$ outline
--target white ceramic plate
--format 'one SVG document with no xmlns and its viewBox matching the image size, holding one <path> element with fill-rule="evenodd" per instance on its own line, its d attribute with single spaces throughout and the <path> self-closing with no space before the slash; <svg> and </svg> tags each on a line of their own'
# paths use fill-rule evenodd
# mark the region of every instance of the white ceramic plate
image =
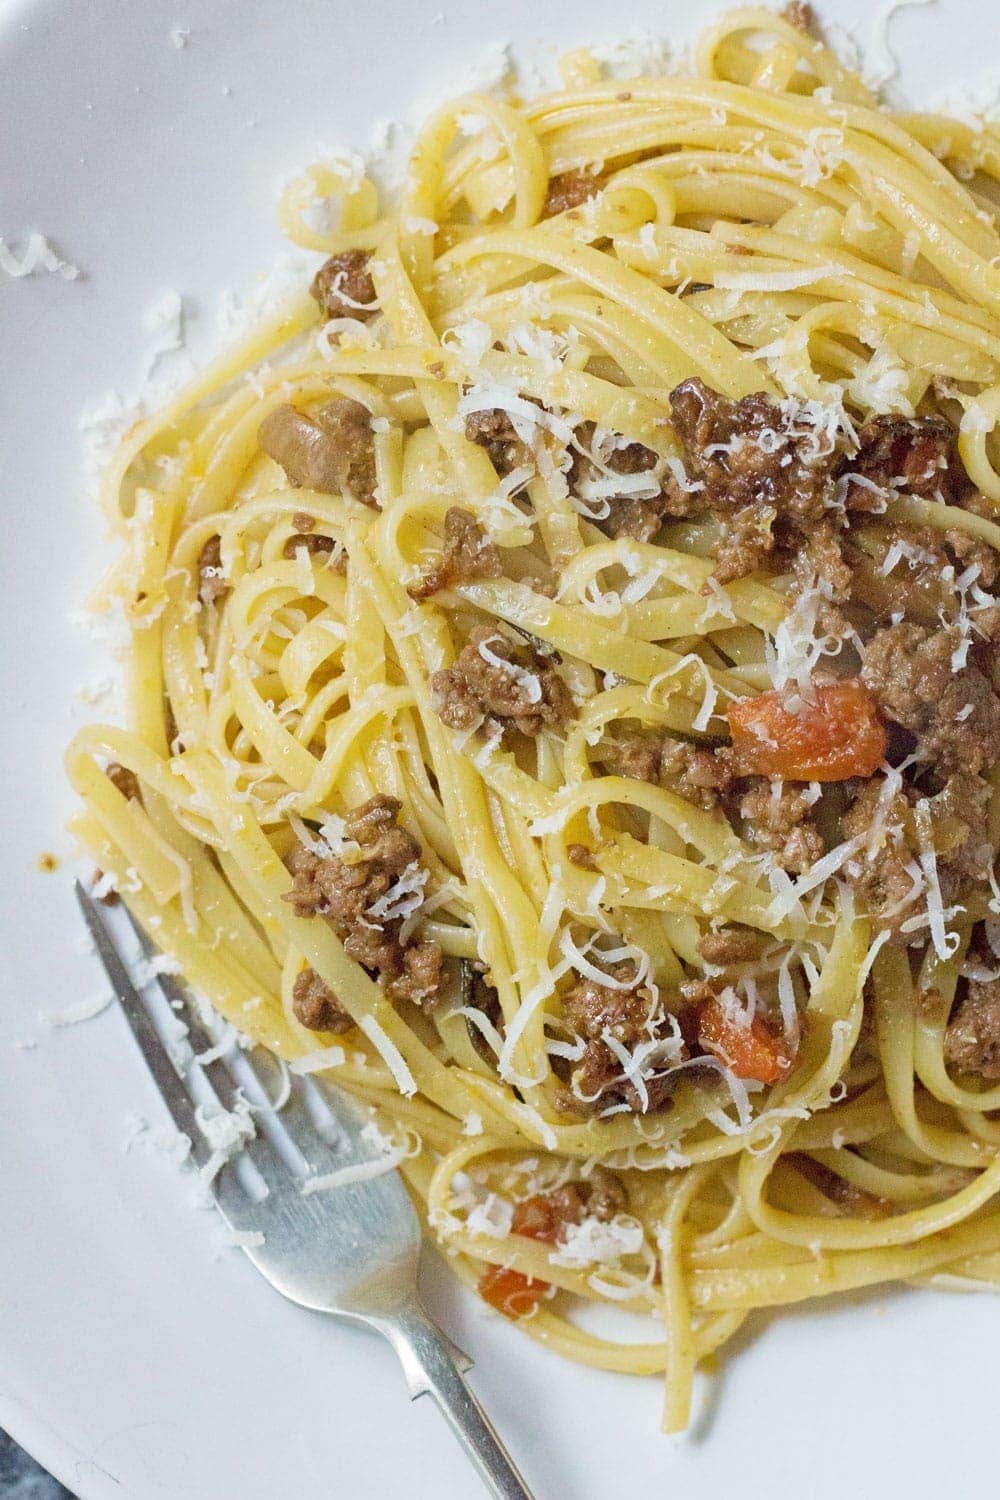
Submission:
<svg viewBox="0 0 1000 1500">
<path fill-rule="evenodd" d="M 374 120 L 405 115 L 418 97 L 457 88 L 489 44 L 510 39 L 521 56 L 620 36 L 625 26 L 686 35 L 708 6 L 634 3 L 625 21 L 599 0 L 507 0 L 503 8 L 444 0 L 333 0 L 25 0 L 0 6 L 0 235 L 42 229 L 87 273 L 79 279 L 0 280 L 0 493 L 6 517 L 0 566 L 0 782 L 3 873 L 0 883 L 0 1420 L 84 1500 L 208 1500 L 387 1496 L 423 1500 L 480 1493 L 432 1405 L 408 1405 L 391 1353 L 375 1339 L 283 1304 L 235 1251 L 219 1250 L 214 1215 L 191 1208 L 189 1180 L 141 1143 L 126 1151 L 130 1115 L 160 1122 L 159 1106 L 122 1021 L 113 1010 L 73 1030 L 47 1031 L 37 1017 L 94 991 L 101 981 L 81 948 L 68 875 L 36 872 L 40 852 L 68 853 L 59 755 L 76 717 L 71 696 L 100 666 L 100 652 L 67 621 L 98 565 L 100 524 L 83 496 L 78 412 L 108 387 L 134 384 L 141 370 L 141 315 L 170 286 L 182 289 L 205 311 L 223 286 L 247 287 L 280 249 L 271 214 L 279 174 L 331 142 L 366 146 Z M 475 1384 L 543 1500 L 595 1500 L 608 1494 L 730 1495 L 981 1497 L 996 1493 L 995 1382 L 990 1369 L 1000 1333 L 1000 1307 L 986 1300 L 910 1293 L 855 1300 L 761 1324 L 707 1394 L 693 1436 L 679 1443 L 658 1437 L 660 1386 L 579 1370 L 544 1352 L 463 1294 L 431 1263 L 426 1294 L 444 1324 L 476 1357 Z M 976 77 L 993 56 L 994 24 L 984 0 L 942 0 L 940 8 L 897 16 L 892 31 L 911 98 Z M 864 0 L 829 0 L 825 13 L 871 37 L 872 15 Z M 183 48 L 170 40 L 176 27 L 191 29 Z"/>
</svg>

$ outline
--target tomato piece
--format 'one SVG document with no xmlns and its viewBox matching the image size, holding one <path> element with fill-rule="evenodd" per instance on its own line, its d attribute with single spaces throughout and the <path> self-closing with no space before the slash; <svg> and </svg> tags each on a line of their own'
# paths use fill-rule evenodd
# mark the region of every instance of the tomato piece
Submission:
<svg viewBox="0 0 1000 1500">
<path fill-rule="evenodd" d="M 718 1001 L 708 1001 L 699 1012 L 698 1040 L 702 1048 L 713 1053 L 740 1078 L 755 1080 L 767 1085 L 778 1082 L 791 1071 L 792 1061 L 785 1054 L 784 1044 L 775 1036 L 760 1018 L 756 1017 L 746 1026 L 729 1014 Z"/>
<path fill-rule="evenodd" d="M 507 1318 L 516 1319 L 523 1317 L 534 1310 L 548 1289 L 550 1284 L 543 1280 L 529 1277 L 515 1269 L 492 1265 L 481 1276 L 478 1285 L 479 1294 L 488 1303 Z"/>
<path fill-rule="evenodd" d="M 888 736 L 871 692 L 857 679 L 813 686 L 808 697 L 785 689 L 735 701 L 727 711 L 738 775 L 780 776 L 799 781 L 835 782 L 854 777 L 871 777 L 885 758 Z"/>
<path fill-rule="evenodd" d="M 541 1242 L 556 1243 L 563 1226 L 563 1220 L 559 1215 L 551 1199 L 544 1195 L 538 1195 L 519 1202 L 515 1207 L 511 1226 L 512 1232 Z"/>
</svg>

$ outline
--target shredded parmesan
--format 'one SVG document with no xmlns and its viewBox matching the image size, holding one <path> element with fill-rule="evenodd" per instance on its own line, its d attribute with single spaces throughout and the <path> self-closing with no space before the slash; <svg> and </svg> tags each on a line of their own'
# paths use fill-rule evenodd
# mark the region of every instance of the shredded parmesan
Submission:
<svg viewBox="0 0 1000 1500">
<path fill-rule="evenodd" d="M 44 235 L 32 230 L 20 255 L 11 249 L 4 238 L 0 236 L 0 270 L 12 278 L 19 279 L 29 277 L 40 271 L 56 275 L 67 280 L 76 280 L 80 275 L 79 268 L 58 255 Z"/>
<path fill-rule="evenodd" d="M 54 1012 L 39 1012 L 40 1019 L 54 1027 L 66 1027 L 85 1022 L 94 1018 L 104 1012 L 115 998 L 109 991 L 103 991 Z"/>
<path fill-rule="evenodd" d="M 359 1024 L 361 1029 L 369 1038 L 390 1070 L 401 1094 L 409 1098 L 417 1092 L 417 1084 L 401 1053 L 374 1016 L 369 1015 L 362 1018 Z"/>
<path fill-rule="evenodd" d="M 324 1174 L 319 1174 L 305 1179 L 300 1186 L 301 1196 L 310 1196 L 316 1193 L 383 1176 L 396 1169 L 408 1154 L 405 1146 L 396 1148 L 383 1156 L 343 1167 Z"/>
</svg>

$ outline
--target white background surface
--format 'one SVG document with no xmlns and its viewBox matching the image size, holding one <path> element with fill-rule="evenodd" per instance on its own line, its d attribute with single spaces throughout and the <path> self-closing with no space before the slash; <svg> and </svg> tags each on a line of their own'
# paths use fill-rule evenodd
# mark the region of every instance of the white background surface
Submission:
<svg viewBox="0 0 1000 1500">
<path fill-rule="evenodd" d="M 440 93 L 488 43 L 512 38 L 522 56 L 543 44 L 609 40 L 642 25 L 676 39 L 710 11 L 705 5 L 632 4 L 627 22 L 598 0 L 508 0 L 507 5 L 341 0 L 53 0 L 0 5 L 0 231 L 10 242 L 39 227 L 87 274 L 74 284 L 49 277 L 0 284 L 0 704 L 0 824 L 4 837 L 0 922 L 0 1420 L 84 1500 L 318 1500 L 323 1497 L 478 1498 L 477 1484 L 429 1402 L 409 1406 L 391 1353 L 373 1338 L 283 1304 L 236 1252 L 218 1249 L 214 1216 L 190 1207 L 190 1181 L 141 1145 L 125 1153 L 129 1115 L 160 1121 L 159 1107 L 121 1019 L 112 1010 L 87 1025 L 53 1034 L 37 1018 L 98 988 L 94 961 L 81 955 L 67 869 L 52 877 L 34 869 L 43 849 L 68 854 L 60 750 L 79 715 L 70 698 L 100 662 L 66 619 L 97 570 L 101 524 L 84 500 L 76 417 L 105 388 L 136 383 L 142 352 L 141 315 L 168 286 L 183 289 L 207 314 L 220 287 L 248 287 L 280 248 L 271 215 L 279 175 L 331 142 L 365 147 L 375 118 L 404 115 L 418 96 Z M 679 1442 L 658 1437 L 660 1384 L 577 1370 L 536 1347 L 454 1288 L 432 1263 L 425 1280 L 433 1311 L 478 1362 L 472 1379 L 542 1500 L 592 1500 L 611 1495 L 858 1497 L 897 1495 L 973 1500 L 997 1493 L 995 1364 L 1000 1308 L 987 1300 L 902 1293 L 859 1300 L 761 1325 L 710 1389 L 693 1436 Z M 892 32 L 911 99 L 984 75 L 995 53 L 995 11 L 989 0 L 948 0 L 896 16 Z M 857 0 L 830 0 L 824 11 L 871 34 L 872 8 Z M 176 25 L 192 30 L 183 51 L 168 40 Z"/>
</svg>

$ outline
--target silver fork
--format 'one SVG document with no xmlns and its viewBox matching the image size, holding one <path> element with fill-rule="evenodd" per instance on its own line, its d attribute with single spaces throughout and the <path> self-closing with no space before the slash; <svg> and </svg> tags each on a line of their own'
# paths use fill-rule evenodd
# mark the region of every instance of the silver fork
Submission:
<svg viewBox="0 0 1000 1500">
<path fill-rule="evenodd" d="M 177 1129 L 189 1138 L 194 1164 L 204 1169 L 212 1152 L 199 1120 L 200 1109 L 231 1108 L 241 1094 L 255 1109 L 256 1132 L 210 1182 L 217 1208 L 234 1231 L 255 1241 L 241 1247 L 274 1289 L 299 1305 L 372 1327 L 389 1340 L 401 1363 L 411 1399 L 431 1393 L 491 1494 L 501 1500 L 532 1500 L 529 1489 L 462 1375 L 472 1363 L 431 1321 L 417 1299 L 416 1277 L 421 1241 L 418 1217 L 396 1170 L 304 1196 L 302 1189 L 309 1176 L 376 1159 L 378 1152 L 360 1135 L 367 1120 L 343 1092 L 297 1078 L 280 1112 L 268 1108 L 269 1096 L 259 1074 L 269 1058 L 262 1048 L 256 1069 L 243 1054 L 197 1062 L 196 1054 L 218 1050 L 181 987 L 163 973 L 155 978 L 166 1005 L 145 1001 L 132 980 L 99 907 L 77 881 L 76 897 L 113 989 Z M 183 1020 L 192 1054 L 179 1064 L 164 1038 L 170 1014 Z M 128 916 L 148 958 L 157 951 L 139 924 Z"/>
</svg>

